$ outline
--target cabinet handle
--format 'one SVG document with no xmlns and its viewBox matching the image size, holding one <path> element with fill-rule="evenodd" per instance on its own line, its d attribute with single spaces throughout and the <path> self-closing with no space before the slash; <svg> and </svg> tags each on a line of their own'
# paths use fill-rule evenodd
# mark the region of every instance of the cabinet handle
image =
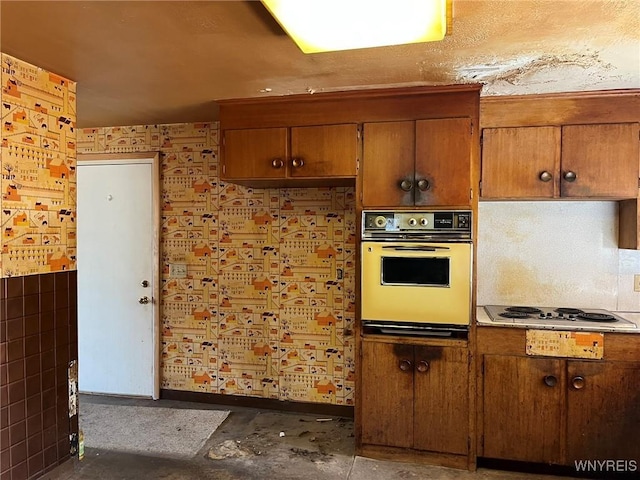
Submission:
<svg viewBox="0 0 640 480">
<path fill-rule="evenodd" d="M 293 158 L 292 161 L 292 166 L 295 168 L 299 168 L 303 166 L 304 164 L 304 160 L 301 158 Z"/>
<path fill-rule="evenodd" d="M 272 167 L 276 169 L 282 168 L 282 167 L 284 164 L 283 160 L 281 158 L 277 158 L 272 160 Z"/>
<path fill-rule="evenodd" d="M 410 371 L 412 367 L 412 362 L 408 360 L 401 360 L 399 363 L 399 368 L 404 372 Z"/>
<path fill-rule="evenodd" d="M 549 387 L 555 387 L 557 384 L 557 377 L 556 377 L 553 375 L 546 375 L 544 378 L 544 383 Z"/>
<path fill-rule="evenodd" d="M 419 189 L 419 190 L 424 191 L 429 189 L 430 188 L 430 184 L 428 180 L 424 179 L 422 179 L 417 182 L 417 185 Z"/>
<path fill-rule="evenodd" d="M 539 178 L 542 182 L 547 182 L 551 181 L 553 177 L 551 173 L 547 171 L 544 171 L 540 173 Z"/>
<path fill-rule="evenodd" d="M 563 178 L 568 182 L 574 182 L 577 178 L 577 176 L 575 172 L 571 171 L 568 171 L 564 173 Z"/>
<path fill-rule="evenodd" d="M 428 362 L 423 360 L 418 363 L 416 368 L 420 373 L 424 373 L 428 371 L 430 367 Z"/>
<path fill-rule="evenodd" d="M 407 180 L 404 180 L 400 182 L 400 187 L 403 191 L 408 192 L 412 189 L 413 185 L 411 181 Z"/>
<path fill-rule="evenodd" d="M 571 384 L 574 389 L 577 390 L 583 389 L 585 386 L 585 381 L 584 377 L 580 376 L 577 376 L 572 379 Z"/>
</svg>

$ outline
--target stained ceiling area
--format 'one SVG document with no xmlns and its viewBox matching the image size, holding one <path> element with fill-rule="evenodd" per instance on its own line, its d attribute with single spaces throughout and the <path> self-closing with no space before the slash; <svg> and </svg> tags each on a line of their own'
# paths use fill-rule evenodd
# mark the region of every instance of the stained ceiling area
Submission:
<svg viewBox="0 0 640 480">
<path fill-rule="evenodd" d="M 304 55 L 259 1 L 0 1 L 0 51 L 78 82 L 77 90 L 78 126 L 87 127 L 210 121 L 217 119 L 217 100 L 384 87 L 465 83 L 483 83 L 482 95 L 508 95 L 640 87 L 640 2 L 636 0 L 454 0 L 452 33 L 439 42 Z"/>
</svg>

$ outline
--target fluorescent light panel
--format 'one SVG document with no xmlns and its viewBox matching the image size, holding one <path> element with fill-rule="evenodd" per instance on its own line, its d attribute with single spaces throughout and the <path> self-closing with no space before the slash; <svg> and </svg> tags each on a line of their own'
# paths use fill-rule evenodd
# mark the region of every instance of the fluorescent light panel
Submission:
<svg viewBox="0 0 640 480">
<path fill-rule="evenodd" d="M 442 40 L 447 32 L 448 8 L 448 0 L 262 0 L 262 2 L 304 53 L 313 53 L 414 43 Z"/>
</svg>

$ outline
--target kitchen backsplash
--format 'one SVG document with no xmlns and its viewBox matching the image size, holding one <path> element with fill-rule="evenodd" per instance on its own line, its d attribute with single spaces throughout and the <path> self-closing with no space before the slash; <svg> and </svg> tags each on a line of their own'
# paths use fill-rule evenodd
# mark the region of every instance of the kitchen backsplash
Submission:
<svg viewBox="0 0 640 480">
<path fill-rule="evenodd" d="M 139 151 L 160 151 L 162 166 L 162 323 L 162 388 L 179 390 L 257 396 L 275 399 L 352 405 L 354 389 L 355 243 L 356 226 L 354 188 L 254 189 L 220 182 L 218 175 L 218 123 L 200 123 L 85 129 L 79 132 L 78 149 L 79 153 L 125 153 Z M 168 276 L 170 262 L 188 264 L 188 279 L 173 279 Z"/>
<path fill-rule="evenodd" d="M 579 307 L 626 311 L 640 311 L 640 293 L 633 290 L 633 274 L 640 274 L 640 251 L 620 250 L 617 246 L 618 224 L 618 204 L 610 201 L 545 201 L 541 202 L 481 202 L 479 208 L 478 258 L 477 262 L 478 284 L 478 305 L 495 304 Z"/>
</svg>

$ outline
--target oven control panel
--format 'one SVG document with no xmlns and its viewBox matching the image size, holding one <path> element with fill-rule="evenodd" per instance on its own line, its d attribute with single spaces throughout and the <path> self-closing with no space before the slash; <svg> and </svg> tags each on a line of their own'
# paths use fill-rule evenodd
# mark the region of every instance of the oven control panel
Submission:
<svg viewBox="0 0 640 480">
<path fill-rule="evenodd" d="M 467 210 L 450 211 L 364 211 L 362 221 L 362 238 L 371 238 L 390 239 L 397 238 L 429 238 L 441 236 L 465 239 L 470 239 L 472 228 L 472 212 Z"/>
</svg>

